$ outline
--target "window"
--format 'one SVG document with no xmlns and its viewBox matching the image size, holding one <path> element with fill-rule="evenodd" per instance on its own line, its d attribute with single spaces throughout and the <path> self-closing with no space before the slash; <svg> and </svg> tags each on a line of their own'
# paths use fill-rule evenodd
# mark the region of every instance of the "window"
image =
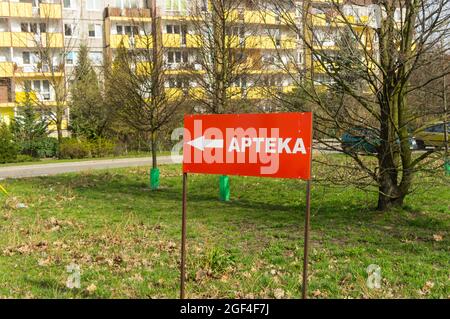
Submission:
<svg viewBox="0 0 450 319">
<path fill-rule="evenodd" d="M 74 0 L 64 0 L 63 2 L 65 10 L 66 9 L 74 9 L 75 7 L 74 2 L 73 4 Z"/>
<path fill-rule="evenodd" d="M 187 63 L 188 61 L 188 52 L 184 51 L 169 51 L 168 53 L 167 60 L 169 64 L 178 63 Z"/>
<path fill-rule="evenodd" d="M 100 0 L 86 0 L 86 9 L 89 11 L 99 11 L 100 9 Z"/>
<path fill-rule="evenodd" d="M 46 23 L 38 23 L 40 24 L 34 23 L 30 23 L 24 22 L 20 24 L 21 30 L 21 32 L 30 32 L 36 34 L 45 33 L 46 31 Z"/>
<path fill-rule="evenodd" d="M 37 34 L 38 32 L 38 27 L 37 23 L 30 23 L 30 32 L 35 33 L 33 34 Z"/>
<path fill-rule="evenodd" d="M 45 33 L 47 31 L 47 27 L 46 23 L 40 23 L 39 26 L 40 33 Z"/>
<path fill-rule="evenodd" d="M 30 52 L 22 52 L 23 65 L 24 64 L 30 64 Z"/>
<path fill-rule="evenodd" d="M 165 5 L 166 11 L 186 11 L 187 7 L 187 4 L 186 0 L 166 0 L 166 7 Z"/>
<path fill-rule="evenodd" d="M 76 56 L 75 52 L 71 51 L 67 53 L 65 60 L 67 65 L 74 65 L 76 60 Z"/>
<path fill-rule="evenodd" d="M 101 37 L 102 29 L 101 25 L 99 24 L 88 24 L 88 36 L 90 37 L 97 38 Z"/>
<path fill-rule="evenodd" d="M 29 23 L 21 23 L 21 32 L 27 32 L 29 31 L 28 24 Z"/>
<path fill-rule="evenodd" d="M 119 8 L 138 8 L 138 0 L 116 0 L 115 2 L 115 6 Z"/>
<path fill-rule="evenodd" d="M 178 25 L 167 25 L 166 28 L 166 33 L 171 34 L 180 34 L 180 26 Z"/>
<path fill-rule="evenodd" d="M 64 32 L 65 36 L 71 37 L 75 36 L 75 26 L 72 24 L 64 24 Z"/>
<path fill-rule="evenodd" d="M 241 77 L 237 78 L 233 83 L 234 88 L 235 87 L 246 88 L 247 86 L 247 81 L 245 77 Z"/>
<path fill-rule="evenodd" d="M 103 61 L 103 53 L 100 51 L 91 51 L 93 52 L 89 52 L 88 56 L 91 61 L 92 61 L 93 65 L 102 65 Z"/>
<path fill-rule="evenodd" d="M 123 26 L 121 25 L 116 25 L 116 30 L 117 34 L 123 34 Z"/>
<path fill-rule="evenodd" d="M 39 98 L 43 100 L 50 100 L 50 85 L 48 80 L 34 80 L 32 81 L 26 81 L 24 82 L 24 86 L 25 92 L 29 92 L 33 91 L 37 93 Z"/>
</svg>

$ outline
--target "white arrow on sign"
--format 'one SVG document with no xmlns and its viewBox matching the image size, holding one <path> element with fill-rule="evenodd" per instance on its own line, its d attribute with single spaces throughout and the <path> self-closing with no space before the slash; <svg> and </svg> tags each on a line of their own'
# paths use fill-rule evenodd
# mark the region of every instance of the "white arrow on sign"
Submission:
<svg viewBox="0 0 450 319">
<path fill-rule="evenodd" d="M 202 151 L 206 148 L 223 148 L 224 146 L 224 140 L 220 139 L 205 139 L 204 135 L 186 143 Z"/>
</svg>

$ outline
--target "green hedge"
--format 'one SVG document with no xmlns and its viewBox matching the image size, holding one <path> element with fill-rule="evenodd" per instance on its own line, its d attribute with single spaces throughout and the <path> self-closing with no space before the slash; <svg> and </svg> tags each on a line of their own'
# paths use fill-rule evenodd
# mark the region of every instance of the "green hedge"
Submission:
<svg viewBox="0 0 450 319">
<path fill-rule="evenodd" d="M 13 141 L 13 136 L 8 126 L 4 123 L 0 123 L 0 163 L 8 163 L 17 161 L 17 157 L 19 150 L 17 145 Z"/>
<path fill-rule="evenodd" d="M 114 154 L 115 143 L 109 140 L 100 138 L 95 140 L 91 140 L 71 138 L 68 138 L 63 140 L 60 146 L 60 158 L 69 159 L 78 159 L 94 157 L 103 157 Z"/>
</svg>

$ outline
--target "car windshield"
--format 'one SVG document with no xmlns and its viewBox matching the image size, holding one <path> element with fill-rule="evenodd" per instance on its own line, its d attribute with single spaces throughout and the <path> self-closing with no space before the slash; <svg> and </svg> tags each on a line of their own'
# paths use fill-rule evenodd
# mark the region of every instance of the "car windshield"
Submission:
<svg viewBox="0 0 450 319">
<path fill-rule="evenodd" d="M 426 129 L 427 132 L 440 133 L 444 133 L 444 124 L 439 124 L 430 127 Z M 449 132 L 450 134 L 450 126 L 448 123 L 447 125 L 447 132 Z"/>
</svg>

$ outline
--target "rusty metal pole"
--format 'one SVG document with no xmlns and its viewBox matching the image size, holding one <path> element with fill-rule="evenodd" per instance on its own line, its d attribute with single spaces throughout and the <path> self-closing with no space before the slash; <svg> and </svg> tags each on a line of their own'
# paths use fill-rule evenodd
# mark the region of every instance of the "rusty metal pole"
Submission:
<svg viewBox="0 0 450 319">
<path fill-rule="evenodd" d="M 310 146 L 311 144 L 310 153 L 310 177 L 307 181 L 306 190 L 306 208 L 305 215 L 304 238 L 304 256 L 303 271 L 303 275 L 302 298 L 307 300 L 308 277 L 307 279 L 308 274 L 309 248 L 310 224 L 311 197 L 312 172 L 312 166 L 313 144 L 313 126 L 311 129 L 311 137 Z"/>
<path fill-rule="evenodd" d="M 187 193 L 187 173 L 183 173 L 183 183 L 182 206 L 182 227 L 181 250 L 181 254 L 180 271 L 181 275 L 180 282 L 180 299 L 185 299 L 185 277 L 186 279 L 185 272 L 186 250 L 186 215 Z"/>
<path fill-rule="evenodd" d="M 307 288 L 308 282 L 307 278 L 308 272 L 308 259 L 309 245 L 310 211 L 311 184 L 311 180 L 308 180 L 306 187 L 306 208 L 305 217 L 304 240 L 304 252 L 303 275 L 302 299 L 307 299 Z"/>
</svg>

